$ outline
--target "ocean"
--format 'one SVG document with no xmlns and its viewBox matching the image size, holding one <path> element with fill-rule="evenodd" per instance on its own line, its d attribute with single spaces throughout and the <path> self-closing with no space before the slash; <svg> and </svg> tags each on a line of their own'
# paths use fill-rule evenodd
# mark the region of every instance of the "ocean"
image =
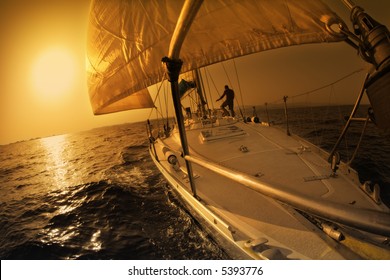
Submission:
<svg viewBox="0 0 390 280">
<path fill-rule="evenodd" d="M 193 260 L 230 259 L 200 224 L 192 217 L 170 188 L 149 157 L 145 122 L 104 127 L 82 132 L 36 139 L 0 146 L 0 259 L 23 260 L 79 259 L 150 260 Z M 352 106 L 316 107 L 308 109 L 296 108 L 290 109 L 290 131 L 299 135 L 329 150 L 341 131 L 343 121 L 341 117 L 348 114 Z M 351 165 L 360 172 L 362 182 L 371 178 L 381 186 L 383 201 L 390 206 L 390 138 L 369 124 L 366 134 L 363 138 L 360 151 Z M 359 141 L 361 124 L 354 124 L 347 138 L 349 149 L 344 143 L 339 147 L 343 159 L 347 161 Z M 284 126 L 283 109 L 270 110 L 270 117 L 276 125 Z M 262 120 L 266 118 L 263 111 L 258 110 Z"/>
</svg>

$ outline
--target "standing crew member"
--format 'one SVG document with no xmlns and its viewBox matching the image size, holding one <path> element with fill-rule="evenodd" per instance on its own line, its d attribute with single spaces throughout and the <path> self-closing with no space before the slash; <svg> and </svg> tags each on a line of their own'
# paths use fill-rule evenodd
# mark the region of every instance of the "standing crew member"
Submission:
<svg viewBox="0 0 390 280">
<path fill-rule="evenodd" d="M 221 108 L 224 112 L 225 117 L 226 116 L 229 115 L 229 112 L 224 108 L 227 106 L 229 107 L 230 113 L 231 116 L 234 117 L 235 115 L 233 107 L 234 103 L 234 91 L 227 86 L 229 85 L 225 85 L 225 89 L 223 95 L 215 101 L 218 101 L 222 99 L 222 98 L 226 96 L 226 100 L 221 104 Z"/>
</svg>

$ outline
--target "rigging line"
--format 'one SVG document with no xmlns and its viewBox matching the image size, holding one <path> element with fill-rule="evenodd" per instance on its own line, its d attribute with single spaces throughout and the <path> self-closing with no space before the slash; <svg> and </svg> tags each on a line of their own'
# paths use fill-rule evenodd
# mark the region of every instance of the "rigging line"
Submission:
<svg viewBox="0 0 390 280">
<path fill-rule="evenodd" d="M 152 114 L 154 109 L 156 109 L 156 107 L 152 107 L 154 108 L 150 108 L 150 112 L 147 119 L 151 119 L 150 118 Z"/>
<path fill-rule="evenodd" d="M 163 110 L 162 109 L 161 96 L 161 94 L 158 94 L 159 105 L 160 107 L 159 106 L 160 110 Z M 164 124 L 164 118 L 163 113 L 162 111 L 161 112 L 157 110 L 156 109 L 156 114 L 159 113 L 161 114 L 162 121 Z M 162 82 L 161 87 L 163 84 Z"/>
<path fill-rule="evenodd" d="M 208 90 L 207 91 L 209 95 L 210 100 L 212 109 L 212 110 L 216 109 L 214 108 L 214 104 L 211 94 L 211 92 L 209 80 L 207 74 L 206 68 L 202 68 L 204 69 L 204 75 L 205 77 Z"/>
<path fill-rule="evenodd" d="M 159 105 L 160 110 L 156 107 L 156 116 L 158 120 L 158 127 L 161 127 L 159 115 L 160 114 L 163 124 L 164 122 L 164 116 L 162 111 L 160 111 L 162 109 L 161 100 L 161 95 L 159 94 L 160 92 L 159 90 L 158 95 Z M 156 97 L 157 99 L 157 96 Z"/>
<path fill-rule="evenodd" d="M 161 126 L 160 125 L 160 123 L 158 113 L 158 109 L 155 105 L 155 102 L 152 103 L 154 103 L 154 107 L 152 108 L 151 109 L 149 115 L 147 119 L 149 121 L 151 117 L 151 116 L 155 109 L 156 115 L 157 127 Z"/>
<path fill-rule="evenodd" d="M 161 86 L 157 87 L 157 95 L 159 95 L 160 92 L 165 80 L 167 79 L 167 74 L 165 71 L 164 74 L 160 83 L 160 85 Z M 157 96 L 156 97 L 154 101 L 156 100 Z M 157 84 L 155 85 L 157 86 Z"/>
<path fill-rule="evenodd" d="M 221 62 L 222 67 L 224 71 L 225 75 L 227 78 L 229 84 L 232 89 L 233 87 L 233 86 L 229 76 L 225 67 L 224 62 Z M 237 103 L 236 97 L 235 100 Z"/>
<path fill-rule="evenodd" d="M 161 100 L 161 95 L 162 91 L 161 90 L 165 83 L 164 82 L 165 80 L 163 76 L 163 79 L 160 84 L 160 86 L 159 86 L 156 84 L 157 89 L 157 93 L 155 98 L 154 101 L 155 104 L 158 97 L 158 99 L 159 105 L 160 111 L 156 105 L 155 107 L 157 119 L 159 113 L 161 117 L 164 124 L 164 119 L 165 119 L 162 109 L 163 111 L 163 108 Z M 168 105 L 169 104 L 165 103 L 165 106 L 168 107 Z M 167 114 L 166 119 L 168 119 L 168 115 Z M 166 75 L 164 72 L 164 76 Z M 158 120 L 159 122 L 159 119 Z"/>
<path fill-rule="evenodd" d="M 157 106 L 153 107 L 155 108 L 151 108 L 151 109 L 148 119 L 150 119 L 151 115 L 155 109 L 156 114 L 157 126 L 158 127 L 160 127 L 160 116 L 164 121 L 164 116 L 162 112 L 162 110 L 161 112 Z M 160 108 L 162 108 L 161 105 L 161 99 L 159 94 L 157 94 L 155 98 L 155 102 L 157 98 L 158 97 Z M 156 86 L 157 88 L 157 83 Z"/>
<path fill-rule="evenodd" d="M 345 155 L 349 163 L 350 159 L 350 149 L 349 141 L 348 137 L 349 137 L 348 131 L 350 130 L 346 130 L 344 135 L 343 136 L 342 141 L 343 139 L 343 143 L 345 146 Z M 337 106 L 338 110 L 338 120 L 340 132 L 345 126 L 345 121 L 343 122 L 345 114 L 343 113 L 341 105 L 340 104 Z M 341 145 L 341 142 L 340 143 Z"/>
<path fill-rule="evenodd" d="M 197 92 L 198 93 L 198 97 L 200 100 L 201 103 L 202 99 L 201 101 L 202 97 L 203 99 L 206 103 L 207 105 L 207 97 L 204 93 L 204 85 L 202 76 L 200 72 L 200 70 L 199 68 L 194 70 L 196 72 L 192 72 L 196 75 L 197 79 L 193 78 L 193 80 L 197 80 L 199 83 L 199 87 L 201 95 Z M 198 87 L 197 90 L 198 92 Z"/>
<path fill-rule="evenodd" d="M 240 84 L 240 80 L 238 74 L 237 68 L 236 66 L 235 59 L 233 59 L 233 63 L 236 75 L 236 77 L 237 81 L 240 94 L 242 107 L 244 112 L 244 115 L 246 115 L 246 112 L 243 99 L 243 96 Z"/>
<path fill-rule="evenodd" d="M 160 119 L 159 114 L 159 112 L 156 107 L 155 114 L 157 122 L 157 128 L 160 129 L 161 127 Z"/>
<path fill-rule="evenodd" d="M 224 62 L 221 63 L 224 70 L 226 76 L 228 80 L 231 87 L 233 88 L 233 85 L 228 74 L 226 69 L 224 65 Z M 238 102 L 238 98 L 234 98 L 235 102 L 236 103 L 242 118 L 245 119 L 245 118 L 241 109 L 240 103 Z"/>
<path fill-rule="evenodd" d="M 195 89 L 192 89 L 187 92 L 189 93 L 187 93 L 182 97 L 185 98 L 183 97 L 188 97 L 190 101 L 193 101 L 189 103 L 191 104 L 190 105 L 196 104 L 195 105 L 199 103 L 199 101 L 198 103 L 196 99 L 195 101 L 195 99 L 192 95 L 193 92 L 195 92 Z"/>
<path fill-rule="evenodd" d="M 362 131 L 360 136 L 359 141 L 351 158 L 347 163 L 347 164 L 349 167 L 355 158 L 357 154 L 359 149 L 362 142 L 363 137 L 365 134 L 365 130 L 366 132 L 367 125 L 370 119 L 369 115 L 367 115 Z"/>
<path fill-rule="evenodd" d="M 204 98 L 206 103 L 207 111 L 206 115 L 210 117 L 211 119 L 211 115 L 210 113 L 211 111 L 208 98 L 207 95 L 204 81 L 202 73 L 201 68 L 198 69 L 199 72 L 199 76 L 202 83 L 203 93 Z M 210 96 L 210 102 L 211 100 L 211 94 Z"/>
<path fill-rule="evenodd" d="M 165 83 L 166 85 L 164 92 L 166 97 L 165 103 L 166 111 L 166 126 L 169 127 L 169 108 L 168 104 L 169 98 L 169 94 L 166 93 L 169 92 L 170 85 L 168 84 L 170 83 Z"/>
<path fill-rule="evenodd" d="M 225 67 L 224 62 L 221 62 L 221 64 L 225 73 L 226 76 L 231 87 L 233 87 L 232 83 Z"/>
<path fill-rule="evenodd" d="M 314 128 L 314 138 L 317 143 L 317 145 L 320 145 L 322 142 L 319 131 L 317 123 L 315 121 L 315 115 L 313 109 L 312 102 L 310 101 L 310 97 L 308 94 L 306 97 L 306 102 L 311 105 L 310 106 L 309 108 L 312 124 L 312 125 Z M 322 118 L 324 118 L 323 114 L 321 114 Z"/>
<path fill-rule="evenodd" d="M 322 121 L 325 123 L 327 119 L 330 119 L 331 117 L 330 109 L 332 105 L 332 100 L 334 100 L 333 104 L 338 104 L 334 101 L 336 101 L 336 98 L 334 85 L 331 85 L 330 88 L 328 99 L 328 106 L 326 106 L 326 113 L 322 115 Z M 320 145 L 323 143 L 324 135 L 324 130 L 322 129 L 320 134 L 319 135 L 319 141 L 318 145 Z M 340 104 L 338 107 L 338 111 L 340 111 Z M 334 96 L 335 98 L 332 97 Z M 339 118 L 340 120 L 340 117 Z"/>
<path fill-rule="evenodd" d="M 161 101 L 159 97 L 159 96 L 161 89 L 162 85 L 163 85 L 166 78 L 166 72 L 164 72 L 164 74 L 160 83 L 160 85 L 159 87 L 156 82 L 156 85 L 157 89 L 157 93 L 153 101 L 153 105 L 154 103 L 155 105 L 157 98 L 159 98 L 159 104 L 161 108 Z M 151 115 L 154 108 L 156 108 L 156 106 L 153 108 L 152 108 L 148 118 L 150 118 Z"/>
<path fill-rule="evenodd" d="M 157 127 L 159 128 L 161 126 L 160 122 L 160 118 L 158 114 L 159 112 L 157 106 L 155 106 L 155 113 L 157 121 Z M 161 101 L 159 93 L 158 85 L 156 83 L 157 93 L 155 99 L 156 100 L 158 96 L 158 98 L 160 107 L 161 109 Z"/>
<path fill-rule="evenodd" d="M 156 115 L 159 123 L 159 118 L 158 118 L 160 114 L 161 118 L 165 119 L 164 118 L 163 114 L 157 107 L 155 108 L 154 108 L 156 112 Z"/>
<path fill-rule="evenodd" d="M 303 93 L 292 96 L 290 97 L 293 98 L 308 94 L 315 92 L 333 85 L 355 74 L 364 70 L 365 69 L 361 68 L 359 69 L 354 71 L 329 84 L 323 86 L 316 89 L 311 90 Z"/>
<path fill-rule="evenodd" d="M 315 92 L 333 85 L 355 74 L 365 70 L 364 68 L 360 68 L 344 76 L 333 82 L 311 90 L 298 94 L 291 96 L 288 97 L 290 98 L 294 98 L 305 95 L 310 94 Z M 269 104 L 276 103 L 283 101 L 283 98 L 279 99 L 278 99 L 272 102 L 269 102 Z"/>
<path fill-rule="evenodd" d="M 307 102 L 308 106 L 310 103 L 310 108 L 312 124 L 314 129 L 314 136 L 315 142 L 314 142 L 317 146 L 321 146 L 323 142 L 324 134 L 324 130 L 320 124 L 322 123 L 326 123 L 326 122 L 330 117 L 330 108 L 332 105 L 332 97 L 334 94 L 334 87 L 335 86 L 331 85 L 328 97 L 328 102 L 326 107 L 324 104 L 325 112 L 322 114 L 320 114 L 320 117 L 314 117 L 315 115 L 313 110 L 313 106 L 311 106 L 312 102 Z M 307 101 L 310 96 L 311 95 L 306 95 Z M 315 122 L 315 119 L 320 120 L 320 122 Z"/>
<path fill-rule="evenodd" d="M 209 75 L 212 82 L 219 98 L 221 95 L 218 89 L 218 88 L 215 83 L 214 80 L 211 75 L 209 71 L 207 70 L 208 75 Z"/>
</svg>

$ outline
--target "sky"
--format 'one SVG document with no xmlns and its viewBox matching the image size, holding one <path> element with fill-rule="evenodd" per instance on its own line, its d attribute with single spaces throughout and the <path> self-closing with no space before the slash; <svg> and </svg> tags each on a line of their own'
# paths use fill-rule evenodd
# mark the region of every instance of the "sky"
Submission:
<svg viewBox="0 0 390 280">
<path fill-rule="evenodd" d="M 89 0 L 1 0 L 0 5 L 0 34 L 1 38 L 0 51 L 1 64 L 0 81 L 0 144 L 4 144 L 34 138 L 80 131 L 102 126 L 129 122 L 144 121 L 149 115 L 150 109 L 123 112 L 100 116 L 94 116 L 89 102 L 86 83 L 85 54 Z M 235 60 L 224 64 L 225 69 L 220 65 L 213 65 L 208 71 L 213 77 L 220 94 L 225 84 L 230 84 L 238 94 L 243 94 L 244 104 L 262 104 L 278 100 L 284 95 L 293 96 L 332 82 L 358 69 L 367 67 L 352 48 L 343 43 L 295 47 L 262 53 Z M 390 26 L 390 0 L 354 0 L 381 23 Z M 335 102 L 352 104 L 361 85 L 364 71 L 345 80 L 350 82 L 350 89 L 345 89 L 341 85 L 336 89 Z M 329 0 L 331 6 L 341 10 L 342 15 L 347 15 L 347 10 L 338 0 Z M 337 91 L 347 91 L 348 98 L 342 98 Z M 215 97 L 217 89 L 212 89 Z M 227 74 L 220 74 L 226 70 Z M 240 78 L 238 84 L 237 74 Z"/>
</svg>

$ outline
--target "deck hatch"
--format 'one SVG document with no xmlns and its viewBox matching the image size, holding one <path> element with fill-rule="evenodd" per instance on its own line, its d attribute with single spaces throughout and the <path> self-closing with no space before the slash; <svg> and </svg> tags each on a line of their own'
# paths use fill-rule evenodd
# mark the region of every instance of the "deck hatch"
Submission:
<svg viewBox="0 0 390 280">
<path fill-rule="evenodd" d="M 199 135 L 202 142 L 204 142 L 221 139 L 235 136 L 244 135 L 245 131 L 237 126 L 235 125 L 231 125 L 227 126 L 224 126 L 212 128 L 200 131 L 200 135 Z"/>
</svg>

